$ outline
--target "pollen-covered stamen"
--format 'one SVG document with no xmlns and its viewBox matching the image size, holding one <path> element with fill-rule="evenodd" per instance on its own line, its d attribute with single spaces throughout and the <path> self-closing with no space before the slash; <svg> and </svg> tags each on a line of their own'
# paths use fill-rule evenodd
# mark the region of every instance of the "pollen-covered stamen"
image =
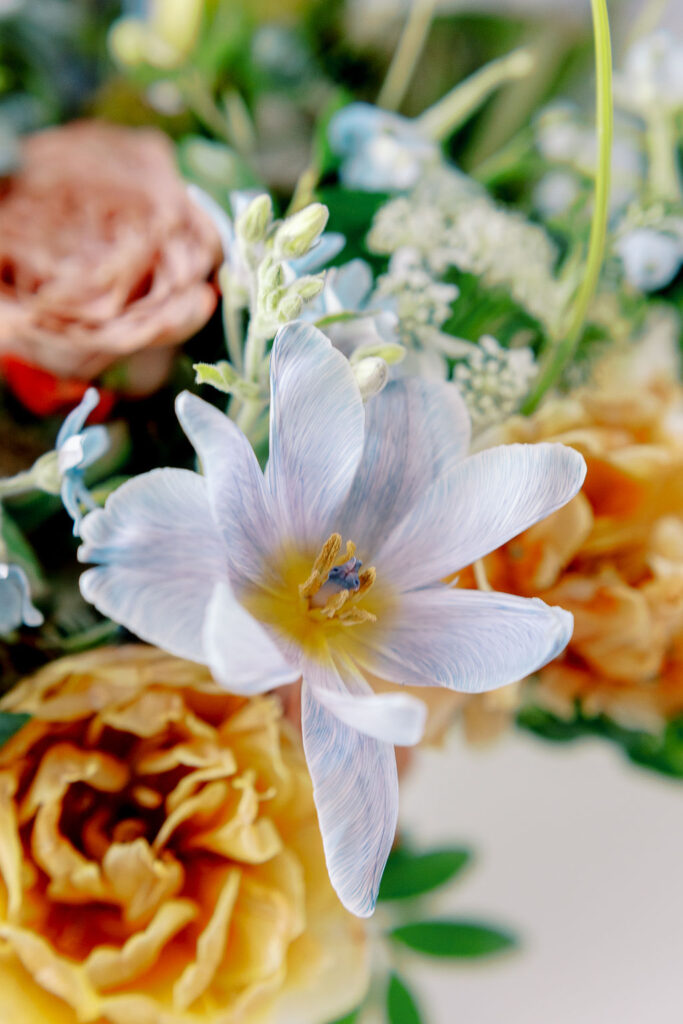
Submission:
<svg viewBox="0 0 683 1024">
<path fill-rule="evenodd" d="M 307 598 L 314 596 L 327 581 L 330 571 L 334 565 L 341 548 L 342 538 L 338 533 L 334 533 L 328 538 L 314 562 L 312 570 L 306 581 L 299 585 L 299 592 L 302 597 Z"/>
<path fill-rule="evenodd" d="M 345 554 L 340 559 L 341 539 L 340 534 L 332 534 L 325 543 L 314 562 L 312 570 L 305 582 L 299 585 L 299 595 L 307 602 L 309 613 L 317 619 L 337 620 L 347 626 L 375 620 L 376 616 L 372 613 L 356 606 L 358 599 L 367 593 L 375 582 L 376 573 L 373 567 L 361 571 L 362 561 L 355 556 L 355 543 L 347 540 Z"/>
</svg>

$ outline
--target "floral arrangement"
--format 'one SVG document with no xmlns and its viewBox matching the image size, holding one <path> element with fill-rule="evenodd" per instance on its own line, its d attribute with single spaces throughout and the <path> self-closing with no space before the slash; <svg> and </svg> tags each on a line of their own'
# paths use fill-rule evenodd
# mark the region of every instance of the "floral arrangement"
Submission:
<svg viewBox="0 0 683 1024">
<path fill-rule="evenodd" d="M 514 724 L 555 740 L 597 732 L 652 769 L 683 777 L 683 454 L 680 328 L 683 204 L 678 160 L 683 115 L 682 44 L 663 32 L 638 35 L 613 75 L 606 4 L 593 0 L 596 114 L 549 93 L 547 68 L 533 41 L 492 55 L 417 108 L 406 99 L 436 14 L 431 3 L 414 3 L 378 93 L 352 82 L 375 65 L 322 7 L 274 12 L 213 0 L 110 7 L 64 19 L 61 3 L 51 0 L 39 10 L 18 5 L 7 13 L 7 81 L 0 80 L 0 423 L 0 627 L 4 694 L 0 706 L 0 1007 L 11 1024 L 36 1021 L 153 1024 L 361 1021 L 379 1002 L 389 1024 L 419 1024 L 423 1014 L 390 950 L 464 958 L 494 954 L 515 944 L 509 929 L 470 920 L 422 919 L 419 899 L 457 876 L 471 855 L 460 847 L 425 852 L 396 834 L 406 751 L 458 730 L 468 743 L 489 741 Z M 495 104 L 527 96 L 517 129 L 498 139 Z M 467 150 L 467 129 L 489 113 L 493 142 L 477 162 Z M 33 50 L 50 12 L 57 20 L 47 66 Z M 336 71 L 316 61 L 315 40 L 325 37 Z M 62 62 L 73 61 L 74 84 L 62 94 Z"/>
</svg>

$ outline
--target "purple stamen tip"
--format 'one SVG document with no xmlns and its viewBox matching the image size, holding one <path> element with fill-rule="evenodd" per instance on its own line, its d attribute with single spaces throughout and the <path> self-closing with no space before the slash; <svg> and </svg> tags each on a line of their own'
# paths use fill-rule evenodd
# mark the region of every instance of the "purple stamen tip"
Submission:
<svg viewBox="0 0 683 1024">
<path fill-rule="evenodd" d="M 362 565 L 362 561 L 355 557 L 353 557 L 342 565 L 334 566 L 329 573 L 328 580 L 347 590 L 358 590 L 360 583 L 358 572 Z"/>
</svg>

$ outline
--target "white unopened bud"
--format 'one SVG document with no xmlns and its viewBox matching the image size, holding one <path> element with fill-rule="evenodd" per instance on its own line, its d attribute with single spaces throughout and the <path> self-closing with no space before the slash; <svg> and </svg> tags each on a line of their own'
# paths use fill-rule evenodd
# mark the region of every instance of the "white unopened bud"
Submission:
<svg viewBox="0 0 683 1024">
<path fill-rule="evenodd" d="M 236 220 L 236 231 L 247 243 L 252 244 L 263 241 L 272 220 L 272 202 L 269 194 L 265 193 L 258 196 L 251 202 L 243 213 Z"/>
<path fill-rule="evenodd" d="M 324 277 L 322 274 L 318 276 L 306 276 L 299 279 L 292 286 L 296 292 L 304 301 L 308 301 L 318 295 L 324 287 Z"/>
<path fill-rule="evenodd" d="M 284 221 L 277 231 L 274 240 L 276 250 L 285 258 L 297 258 L 306 254 L 325 228 L 329 215 L 327 207 L 319 203 L 312 203 Z"/>
<path fill-rule="evenodd" d="M 364 403 L 380 392 L 386 384 L 388 379 L 388 367 L 386 362 L 378 357 L 368 357 L 355 364 L 353 370 Z"/>
<path fill-rule="evenodd" d="M 300 315 L 303 305 L 303 298 L 290 290 L 285 296 L 280 303 L 278 309 L 278 318 L 281 324 L 295 319 Z"/>
</svg>

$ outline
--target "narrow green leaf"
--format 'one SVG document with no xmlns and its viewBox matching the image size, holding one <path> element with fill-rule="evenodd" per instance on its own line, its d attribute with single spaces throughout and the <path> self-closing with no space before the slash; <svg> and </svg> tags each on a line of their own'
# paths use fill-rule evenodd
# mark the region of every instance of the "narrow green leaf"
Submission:
<svg viewBox="0 0 683 1024">
<path fill-rule="evenodd" d="M 493 955 L 516 946 L 516 938 L 509 932 L 475 922 L 444 919 L 403 925 L 393 930 L 390 934 L 394 940 L 417 952 L 431 956 L 449 958 L 475 958 Z"/>
<path fill-rule="evenodd" d="M 471 861 L 471 852 L 463 848 L 447 848 L 420 854 L 411 854 L 400 848 L 390 856 L 383 875 L 378 898 L 383 901 L 409 898 L 428 892 L 441 886 L 456 876 Z"/>
<path fill-rule="evenodd" d="M 5 712 L 0 712 L 0 747 L 10 740 L 31 718 L 30 714 Z"/>
<path fill-rule="evenodd" d="M 422 1018 L 415 999 L 400 977 L 396 974 L 392 974 L 389 981 L 386 1006 L 389 1024 L 422 1024 Z"/>
<path fill-rule="evenodd" d="M 359 1017 L 360 1009 L 356 1009 L 347 1015 L 330 1023 L 332 1024 L 356 1024 Z"/>
</svg>

